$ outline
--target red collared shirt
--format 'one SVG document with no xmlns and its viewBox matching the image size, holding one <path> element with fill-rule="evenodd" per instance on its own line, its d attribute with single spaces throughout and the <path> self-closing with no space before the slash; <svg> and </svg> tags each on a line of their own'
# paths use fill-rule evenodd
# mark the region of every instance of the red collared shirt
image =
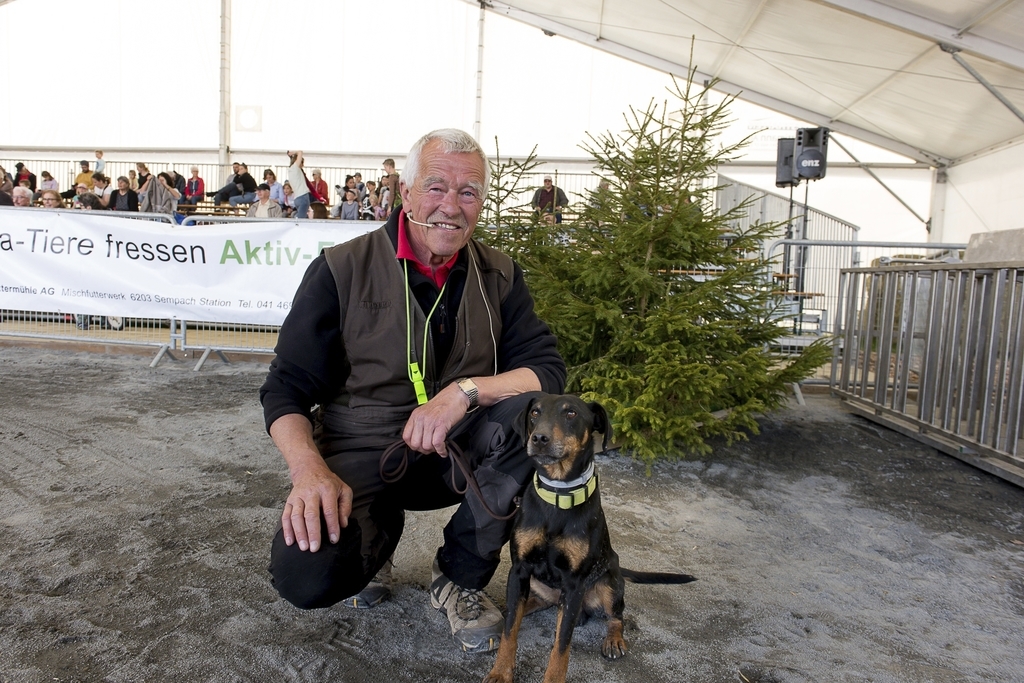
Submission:
<svg viewBox="0 0 1024 683">
<path fill-rule="evenodd" d="M 434 269 L 420 262 L 416 256 L 408 239 L 407 234 L 405 212 L 400 212 L 398 223 L 398 241 L 396 258 L 408 260 L 418 272 L 433 280 L 439 290 L 443 287 L 452 268 L 458 257 L 458 252 L 446 263 Z"/>
</svg>

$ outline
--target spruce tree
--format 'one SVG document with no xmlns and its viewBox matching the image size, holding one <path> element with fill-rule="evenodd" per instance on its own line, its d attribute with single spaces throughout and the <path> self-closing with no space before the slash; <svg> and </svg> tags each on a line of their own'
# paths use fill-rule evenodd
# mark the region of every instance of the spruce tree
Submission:
<svg viewBox="0 0 1024 683">
<path fill-rule="evenodd" d="M 756 416 L 782 404 L 792 383 L 804 378 L 828 360 L 830 349 L 816 342 L 796 357 L 773 354 L 772 343 L 787 330 L 778 324 L 779 299 L 771 292 L 770 267 L 761 257 L 763 244 L 780 233 L 781 225 L 758 223 L 740 233 L 733 228 L 748 206 L 741 205 L 721 215 L 713 210 L 717 165 L 736 156 L 744 143 L 720 148 L 715 140 L 726 124 L 729 99 L 709 105 L 708 86 L 695 85 L 692 80 L 673 82 L 670 100 L 627 113 L 625 131 L 591 136 L 583 147 L 593 157 L 598 175 L 607 182 L 578 203 L 576 217 L 557 226 L 510 208 L 515 196 L 522 196 L 524 175 L 537 165 L 533 153 L 524 161 L 493 159 L 491 191 L 483 218 L 492 229 L 487 239 L 514 257 L 523 267 L 539 313 L 558 337 L 560 350 L 569 367 L 568 390 L 602 403 L 610 414 L 617 443 L 649 464 L 658 458 L 708 453 L 708 439 L 721 436 L 730 441 L 757 431 Z"/>
</svg>

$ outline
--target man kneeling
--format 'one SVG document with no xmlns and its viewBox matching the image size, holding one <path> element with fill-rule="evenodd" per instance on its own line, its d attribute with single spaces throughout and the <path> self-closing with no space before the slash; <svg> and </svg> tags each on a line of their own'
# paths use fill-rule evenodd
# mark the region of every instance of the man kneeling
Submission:
<svg viewBox="0 0 1024 683">
<path fill-rule="evenodd" d="M 293 485 L 272 545 L 270 570 L 278 593 L 300 608 L 319 608 L 341 602 L 352 607 L 371 607 L 390 596 L 390 560 L 404 528 L 404 511 L 459 506 L 445 527 L 432 569 L 431 603 L 448 616 L 455 642 L 466 652 L 482 652 L 496 648 L 503 624 L 501 613 L 483 591 L 499 564 L 499 553 L 511 533 L 511 521 L 492 517 L 466 483 L 449 454 L 449 443 L 464 451 L 487 508 L 498 516 L 507 516 L 534 471 L 521 438 L 512 429 L 513 421 L 536 392 L 561 393 L 566 371 L 552 333 L 536 314 L 520 268 L 509 257 L 472 239 L 489 180 L 489 162 L 476 141 L 463 131 L 447 129 L 426 134 L 411 149 L 400 185 L 402 205 L 380 230 L 325 250 L 308 268 L 280 333 L 274 361 L 260 393 L 268 431 L 287 462 Z M 402 458 L 396 455 L 381 469 L 382 452 L 399 440 L 408 447 L 408 461 L 401 476 L 383 478 Z"/>
</svg>

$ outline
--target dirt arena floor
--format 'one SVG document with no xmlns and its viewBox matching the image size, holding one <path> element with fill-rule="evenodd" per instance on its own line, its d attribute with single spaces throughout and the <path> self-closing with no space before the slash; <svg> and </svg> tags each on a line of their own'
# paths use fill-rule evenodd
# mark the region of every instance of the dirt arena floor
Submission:
<svg viewBox="0 0 1024 683">
<path fill-rule="evenodd" d="M 283 463 L 264 431 L 257 395 L 265 364 L 210 362 L 198 373 L 191 362 L 164 361 L 151 370 L 148 357 L 0 345 L 0 682 L 89 681 L 265 682 L 298 681 L 479 682 L 492 665 L 492 655 L 462 655 L 452 644 L 444 616 L 431 608 L 425 589 L 446 511 L 411 514 L 397 554 L 395 599 L 369 612 L 334 608 L 303 613 L 278 598 L 266 574 L 269 543 L 289 484 Z M 841 402 L 824 395 L 807 395 L 807 406 L 793 406 L 763 418 L 761 434 L 729 447 L 718 443 L 711 458 L 656 466 L 648 478 L 643 466 L 615 454 L 600 456 L 601 485 L 615 546 L 626 567 L 692 572 L 700 581 L 683 586 L 626 586 L 628 657 L 609 663 L 599 655 L 603 626 L 594 621 L 576 630 L 568 678 L 570 682 L 759 683 L 1023 681 L 1024 672 L 1024 491 L 842 410 Z M 521 636 L 517 682 L 541 681 L 556 617 L 549 611 L 526 618 Z M 504 605 L 504 567 L 488 591 Z"/>
</svg>

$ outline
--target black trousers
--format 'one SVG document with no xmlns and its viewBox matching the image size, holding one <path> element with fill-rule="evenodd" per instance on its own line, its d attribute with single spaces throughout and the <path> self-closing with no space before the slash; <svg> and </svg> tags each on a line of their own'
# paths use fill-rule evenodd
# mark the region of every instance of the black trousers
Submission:
<svg viewBox="0 0 1024 683">
<path fill-rule="evenodd" d="M 379 473 L 381 450 L 348 451 L 326 458 L 327 466 L 354 490 L 352 513 L 336 544 L 324 543 L 316 553 L 285 545 L 280 528 L 272 541 L 270 569 L 273 584 L 283 598 L 303 609 L 329 606 L 361 591 L 392 555 L 404 529 L 404 511 L 438 509 L 458 504 L 458 508 L 444 529 L 444 543 L 437 553 L 439 568 L 450 579 L 464 588 L 482 589 L 489 583 L 500 561 L 500 552 L 511 534 L 512 522 L 496 520 L 488 514 L 472 490 L 460 495 L 452 488 L 451 471 L 455 467 L 455 488 L 464 489 L 467 483 L 450 458 L 410 452 L 408 469 L 399 481 L 385 484 Z M 468 414 L 448 436 L 464 450 L 489 508 L 499 515 L 508 514 L 535 470 L 520 436 L 511 428 L 531 398 L 538 395 L 532 392 L 507 399 L 491 407 Z M 394 469 L 400 458 L 396 452 L 386 469 Z M 324 517 L 320 521 L 326 536 Z"/>
</svg>

